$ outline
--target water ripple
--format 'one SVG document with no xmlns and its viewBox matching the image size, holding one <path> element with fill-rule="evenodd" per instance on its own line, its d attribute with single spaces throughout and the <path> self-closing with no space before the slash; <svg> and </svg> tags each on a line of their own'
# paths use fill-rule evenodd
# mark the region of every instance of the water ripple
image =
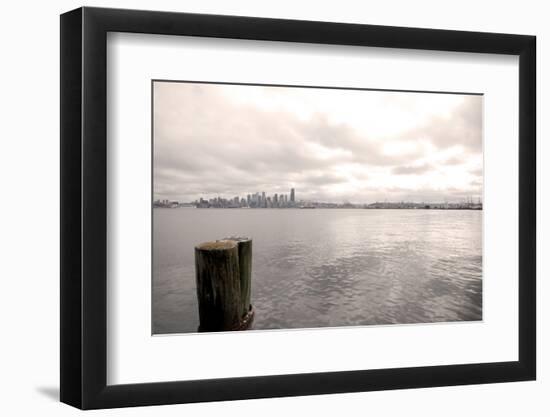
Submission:
<svg viewBox="0 0 550 417">
<path fill-rule="evenodd" d="M 253 238 L 254 251 L 252 299 L 256 309 L 255 329 L 267 329 L 481 320 L 482 316 L 482 286 L 481 211 L 393 210 L 217 210 L 179 209 L 154 211 L 153 333 L 195 332 L 198 325 L 198 313 L 194 276 L 193 247 L 198 242 L 215 239 L 227 235 L 246 235 Z"/>
</svg>

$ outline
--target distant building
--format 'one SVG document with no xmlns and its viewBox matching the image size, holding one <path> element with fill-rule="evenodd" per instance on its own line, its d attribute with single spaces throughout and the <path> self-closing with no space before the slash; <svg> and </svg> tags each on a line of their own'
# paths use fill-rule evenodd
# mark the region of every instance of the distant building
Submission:
<svg viewBox="0 0 550 417">
<path fill-rule="evenodd" d="M 290 202 L 293 203 L 295 202 L 295 189 L 293 188 L 291 188 L 290 195 Z"/>
</svg>

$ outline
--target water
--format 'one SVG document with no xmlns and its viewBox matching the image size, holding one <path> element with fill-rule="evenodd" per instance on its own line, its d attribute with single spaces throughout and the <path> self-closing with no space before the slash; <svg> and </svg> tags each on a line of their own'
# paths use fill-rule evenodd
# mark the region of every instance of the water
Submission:
<svg viewBox="0 0 550 417">
<path fill-rule="evenodd" d="M 153 334 L 196 332 L 198 325 L 198 310 L 195 285 L 194 246 L 199 243 L 234 235 L 252 237 L 253 243 L 252 302 L 256 310 L 254 329 L 277 329 L 482 320 L 482 211 L 322 209 L 307 210 L 293 209 L 181 209 L 154 209 L 153 282 Z"/>
</svg>

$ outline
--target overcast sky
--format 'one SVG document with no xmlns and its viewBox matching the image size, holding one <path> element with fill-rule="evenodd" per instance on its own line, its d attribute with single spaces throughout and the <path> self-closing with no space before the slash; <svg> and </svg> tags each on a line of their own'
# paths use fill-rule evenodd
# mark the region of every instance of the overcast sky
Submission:
<svg viewBox="0 0 550 417">
<path fill-rule="evenodd" d="M 466 95 L 367 91 L 162 82 L 154 82 L 154 199 L 167 199 L 187 202 L 200 198 L 245 196 L 250 193 L 265 191 L 267 195 L 287 193 L 291 187 L 296 188 L 296 200 L 365 203 L 380 201 L 422 201 L 429 202 L 456 201 L 469 197 L 476 199 L 482 195 L 482 96 Z"/>
</svg>

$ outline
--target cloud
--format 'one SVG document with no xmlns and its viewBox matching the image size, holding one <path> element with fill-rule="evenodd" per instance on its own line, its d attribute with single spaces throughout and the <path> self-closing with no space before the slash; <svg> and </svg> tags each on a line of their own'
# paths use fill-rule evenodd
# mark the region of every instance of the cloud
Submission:
<svg viewBox="0 0 550 417">
<path fill-rule="evenodd" d="M 455 155 L 455 156 L 450 157 L 444 161 L 444 164 L 447 165 L 460 165 L 466 162 L 465 158 L 463 156 L 459 156 Z"/>
<path fill-rule="evenodd" d="M 161 82 L 154 84 L 154 198 L 165 198 L 181 201 L 191 201 L 200 197 L 245 195 L 249 193 L 265 191 L 269 194 L 286 192 L 294 186 L 302 197 L 330 201 L 366 201 L 390 189 L 399 180 L 412 198 L 421 196 L 414 191 L 426 183 L 437 165 L 439 184 L 431 190 L 441 195 L 447 187 L 470 190 L 471 173 L 461 166 L 472 158 L 481 161 L 481 96 L 445 97 L 436 94 L 360 92 L 292 88 Z M 444 158 L 444 152 L 457 145 L 464 153 Z M 423 111 L 411 118 L 410 112 L 418 112 Z"/>
<path fill-rule="evenodd" d="M 429 121 L 422 125 L 405 133 L 405 136 L 412 140 L 417 139 L 427 140 L 439 149 L 449 148 L 458 145 L 462 146 L 466 151 L 477 154 L 480 154 L 482 150 L 482 97 L 474 95 L 470 96 L 464 96 L 463 102 L 447 115 L 437 115 L 432 117 Z"/>
<path fill-rule="evenodd" d="M 311 174 L 308 174 L 301 179 L 301 183 L 308 185 L 320 185 L 318 186 L 337 184 L 347 182 L 347 178 L 339 174 L 335 173 L 315 173 Z"/>
<path fill-rule="evenodd" d="M 421 164 L 423 165 L 413 166 L 398 166 L 393 168 L 392 170 L 392 174 L 401 175 L 422 174 L 427 172 L 433 169 L 434 168 L 430 165 L 426 164 Z"/>
<path fill-rule="evenodd" d="M 480 169 L 475 169 L 470 171 L 471 174 L 477 176 L 481 176 L 483 175 L 483 171 L 480 167 Z"/>
</svg>

